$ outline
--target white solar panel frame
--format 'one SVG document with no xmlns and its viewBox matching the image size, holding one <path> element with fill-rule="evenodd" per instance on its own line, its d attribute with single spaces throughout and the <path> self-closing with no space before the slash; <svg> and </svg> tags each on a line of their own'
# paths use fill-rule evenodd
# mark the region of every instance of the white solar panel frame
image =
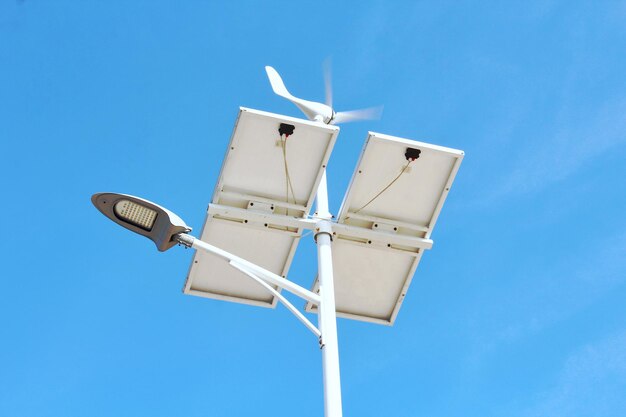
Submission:
<svg viewBox="0 0 626 417">
<path fill-rule="evenodd" d="M 274 205 L 276 210 L 282 210 L 281 214 L 303 218 L 310 213 L 317 189 L 339 131 L 339 127 L 241 107 L 213 195 L 211 203 L 219 206 L 250 210 Z M 286 277 L 303 229 L 256 223 L 234 218 L 221 218 L 208 211 L 200 237 L 204 241 L 257 264 L 281 276 Z M 258 284 L 216 256 L 202 252 L 195 252 L 183 290 L 185 294 L 265 307 L 275 307 L 277 299 Z M 296 130 L 288 139 L 288 162 L 296 199 L 296 203 L 284 204 L 285 181 L 282 157 L 282 150 L 276 141 L 274 145 L 259 142 L 272 135 L 279 142 L 278 127 L 282 123 L 293 124 Z M 250 201 L 257 204 L 253 207 L 249 206 Z"/>
<path fill-rule="evenodd" d="M 429 239 L 463 158 L 463 151 L 373 132 L 369 133 L 338 215 L 338 223 L 369 228 L 380 231 Z M 418 248 L 388 246 L 384 240 L 374 241 L 352 238 L 338 234 L 334 238 L 333 251 L 337 315 L 346 318 L 388 325 L 393 325 L 424 251 Z M 406 148 L 421 149 L 420 158 L 410 164 L 405 173 L 401 175 L 397 182 L 361 212 L 357 210 L 375 195 L 375 190 L 379 190 L 398 174 L 406 162 L 404 155 Z M 430 200 L 415 195 L 408 181 L 414 176 L 424 174 L 428 167 L 432 171 L 440 170 L 430 179 L 437 184 L 429 186 L 423 182 L 416 187 Z M 403 205 L 403 200 L 408 198 L 414 206 L 422 207 L 412 215 L 409 204 Z M 385 298 L 387 308 L 380 308 L 373 300 Z M 305 309 L 310 312 L 316 312 L 318 307 L 308 302 Z M 383 172 L 382 178 L 372 178 L 370 172 Z M 313 292 L 318 290 L 318 280 L 316 276 L 313 286 Z M 390 275 L 394 275 L 394 279 L 386 279 Z M 402 192 L 407 193 L 405 197 L 400 197 Z"/>
</svg>

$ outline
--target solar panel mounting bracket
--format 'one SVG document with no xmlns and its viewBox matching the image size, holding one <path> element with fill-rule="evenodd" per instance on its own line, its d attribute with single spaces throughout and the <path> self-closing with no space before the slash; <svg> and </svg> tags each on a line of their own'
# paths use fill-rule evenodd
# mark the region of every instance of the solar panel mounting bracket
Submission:
<svg viewBox="0 0 626 417">
<path fill-rule="evenodd" d="M 394 246 L 401 246 L 407 248 L 411 248 L 415 250 L 432 248 L 433 241 L 430 239 L 394 233 L 382 230 L 375 230 L 351 225 L 332 222 L 331 224 L 333 236 L 354 241 L 373 242 L 383 242 L 389 245 L 388 248 L 395 251 Z M 246 222 L 245 224 L 263 223 L 278 228 L 282 227 L 313 230 L 316 226 L 318 220 L 314 219 L 300 218 L 226 206 L 215 204 L 210 204 L 208 214 L 217 218 L 226 218 L 235 221 Z"/>
</svg>

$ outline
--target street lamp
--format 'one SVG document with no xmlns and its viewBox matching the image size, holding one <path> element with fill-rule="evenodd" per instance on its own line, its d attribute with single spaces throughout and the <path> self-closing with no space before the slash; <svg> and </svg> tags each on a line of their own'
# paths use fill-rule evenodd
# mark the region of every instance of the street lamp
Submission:
<svg viewBox="0 0 626 417">
<path fill-rule="evenodd" d="M 148 238 L 155 243 L 159 251 L 165 251 L 178 243 L 174 237 L 180 233 L 189 233 L 192 229 L 186 225 L 182 219 L 170 211 L 156 204 L 144 199 L 129 195 L 114 193 L 97 193 L 92 196 L 91 201 L 97 209 L 114 222 L 132 231 Z"/>
<path fill-rule="evenodd" d="M 147 200 L 126 194 L 112 193 L 97 193 L 92 196 L 92 202 L 99 211 L 119 225 L 154 241 L 159 251 L 164 251 L 178 244 L 214 255 L 228 261 L 229 265 L 254 281 L 276 298 L 317 337 L 321 349 L 324 374 L 325 414 L 329 417 L 341 417 L 341 394 L 339 378 L 339 360 L 337 346 L 336 318 L 332 277 L 332 260 L 330 252 L 331 235 L 332 231 L 330 227 L 325 179 L 324 175 L 324 180 L 318 191 L 318 213 L 325 217 L 315 220 L 299 219 L 301 227 L 314 230 L 320 254 L 319 260 L 321 277 L 325 277 L 329 289 L 318 294 L 308 290 L 276 274 L 249 261 L 203 241 L 188 234 L 191 230 L 180 217 L 168 210 Z M 276 290 L 272 286 L 288 291 L 320 309 L 320 322 L 318 328 L 313 324 L 288 300 Z"/>
<path fill-rule="evenodd" d="M 322 358 L 325 417 L 342 417 L 342 409 L 336 316 L 388 325 L 393 324 L 423 253 L 432 247 L 431 233 L 464 155 L 462 151 L 416 141 L 370 132 L 337 218 L 329 212 L 326 168 L 338 131 L 337 127 L 241 108 L 200 238 L 190 235 L 191 230 L 180 217 L 163 207 L 144 199 L 125 194 L 99 193 L 92 195 L 92 201 L 97 209 L 114 222 L 153 241 L 161 252 L 177 244 L 196 249 L 184 291 L 188 294 L 256 305 L 274 306 L 277 299 L 318 339 Z M 305 230 L 314 236 L 317 248 L 317 276 L 311 291 L 286 278 L 295 249 Z M 282 289 L 306 301 L 306 311 L 318 313 L 317 327 L 280 293 Z M 314 200 L 316 204 L 314 214 L 310 214 Z M 221 248 L 232 249 L 238 256 Z M 287 154 L 286 135 L 290 144 Z"/>
<path fill-rule="evenodd" d="M 316 337 L 321 338 L 321 332 L 283 296 L 270 285 L 273 285 L 291 292 L 308 302 L 316 305 L 320 305 L 320 296 L 259 266 L 228 252 L 200 240 L 188 234 L 191 230 L 180 217 L 168 210 L 148 200 L 131 195 L 116 193 L 95 193 L 91 199 L 95 207 L 107 217 L 123 227 L 135 232 L 154 241 L 159 251 L 165 251 L 177 244 L 203 251 L 217 256 L 228 261 L 231 266 L 256 282 L 268 292 L 279 299 Z"/>
</svg>

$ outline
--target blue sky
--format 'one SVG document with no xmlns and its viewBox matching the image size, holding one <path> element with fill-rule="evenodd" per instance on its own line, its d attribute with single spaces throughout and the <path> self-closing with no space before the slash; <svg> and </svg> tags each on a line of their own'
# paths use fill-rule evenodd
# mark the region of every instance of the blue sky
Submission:
<svg viewBox="0 0 626 417">
<path fill-rule="evenodd" d="M 464 149 L 466 157 L 435 230 L 433 250 L 426 253 L 393 328 L 345 320 L 338 322 L 345 416 L 617 416 L 626 414 L 626 101 L 626 2 L 613 2 L 274 2 L 261 5 L 254 2 L 46 2 L 27 0 L 0 3 L 0 170 L 2 181 L 4 230 L 0 300 L 0 416 L 218 416 L 279 415 L 322 416 L 321 353 L 308 332 L 282 307 L 270 310 L 185 296 L 180 293 L 193 251 L 178 248 L 159 254 L 152 243 L 111 224 L 91 206 L 90 195 L 99 191 L 118 191 L 143 196 L 174 210 L 199 232 L 239 106 L 301 117 L 296 107 L 272 94 L 263 66 L 276 66 L 293 94 L 313 100 L 323 99 L 322 60 L 333 57 L 334 104 L 341 110 L 385 104 L 382 120 L 343 125 L 329 165 L 331 207 L 337 211 L 368 130 Z M 315 273 L 314 246 L 304 241 L 289 274 L 308 287 Z"/>
</svg>

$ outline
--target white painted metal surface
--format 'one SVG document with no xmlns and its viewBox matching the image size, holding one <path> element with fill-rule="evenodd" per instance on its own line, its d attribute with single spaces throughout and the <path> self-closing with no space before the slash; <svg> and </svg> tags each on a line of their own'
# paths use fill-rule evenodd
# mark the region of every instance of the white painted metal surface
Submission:
<svg viewBox="0 0 626 417">
<path fill-rule="evenodd" d="M 319 219 L 315 229 L 315 239 L 317 244 L 318 254 L 319 283 L 318 290 L 320 297 L 318 316 L 318 325 L 322 336 L 321 340 L 325 413 L 325 417 L 342 417 L 342 408 L 338 343 L 336 319 L 335 292 L 332 249 L 331 242 L 333 230 L 330 220 L 331 216 L 329 210 L 326 175 L 324 173 L 317 191 L 317 215 Z"/>
<path fill-rule="evenodd" d="M 229 261 L 230 265 L 237 269 L 255 281 L 278 299 L 285 307 L 319 339 L 321 339 L 321 332 L 288 300 L 274 288 L 253 272 L 249 270 L 244 266 L 239 264 L 234 261 Z"/>
<path fill-rule="evenodd" d="M 220 212 L 208 210 L 206 219 L 201 235 L 201 240 L 224 249 L 252 262 L 280 276 L 286 277 L 301 234 L 302 228 L 272 223 L 272 215 L 302 219 L 309 214 L 317 188 L 339 130 L 335 127 L 260 111 L 242 108 L 239 113 L 211 204 L 224 209 Z M 268 307 L 277 305 L 275 297 L 240 271 L 230 266 L 226 260 L 198 251 L 194 256 L 184 289 L 187 294 Z M 227 208 L 245 210 L 251 213 L 250 220 L 237 217 L 229 217 Z M 295 130 L 286 140 L 277 132 L 281 123 L 293 125 Z M 291 182 L 291 188 L 287 182 L 285 159 Z"/>
<path fill-rule="evenodd" d="M 227 262 L 231 265 L 234 264 L 238 267 L 242 267 L 258 276 L 265 281 L 279 288 L 284 289 L 314 304 L 319 304 L 321 299 L 318 294 L 313 293 L 286 279 L 281 277 L 270 271 L 236 255 L 188 235 L 185 240 L 190 241 L 190 247 L 211 255 Z"/>
<path fill-rule="evenodd" d="M 337 316 L 389 325 L 393 324 L 424 250 L 431 247 L 422 242 L 429 242 L 435 224 L 464 155 L 462 151 L 410 140 L 370 132 L 338 216 L 338 225 L 334 226 L 333 261 Z M 377 231 L 376 236 L 363 234 L 361 239 L 352 232 L 349 236 L 341 233 L 341 225 L 349 225 Z M 408 147 L 421 150 L 420 157 L 409 164 L 404 154 Z M 397 180 L 369 204 L 367 203 L 395 179 Z M 306 307 L 307 311 L 316 311 L 317 307 L 309 302 Z M 316 277 L 312 291 L 319 289 L 319 281 Z"/>
</svg>

